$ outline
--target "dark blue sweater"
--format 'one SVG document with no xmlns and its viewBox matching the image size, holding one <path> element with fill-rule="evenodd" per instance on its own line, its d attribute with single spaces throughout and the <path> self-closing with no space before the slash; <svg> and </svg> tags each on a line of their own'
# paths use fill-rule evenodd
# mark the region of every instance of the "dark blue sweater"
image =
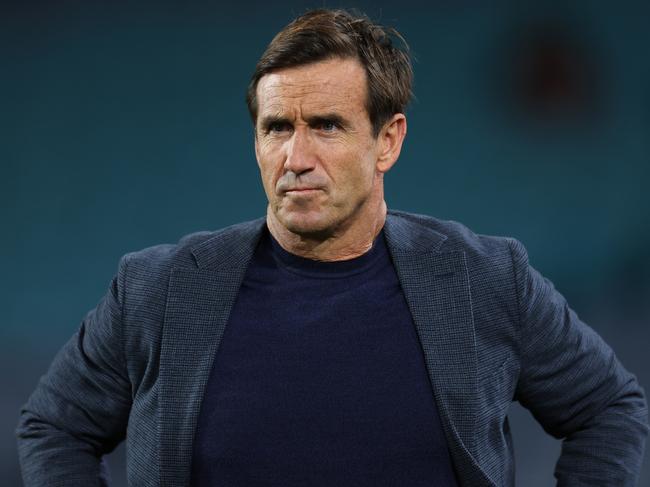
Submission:
<svg viewBox="0 0 650 487">
<path fill-rule="evenodd" d="M 206 390 L 196 430 L 192 471 L 192 486 L 246 487 L 265 486 L 369 486 L 445 487 L 457 485 L 416 331 L 381 232 L 368 253 L 349 261 L 317 262 L 289 254 L 266 232 L 251 262 L 228 323 Z"/>
</svg>

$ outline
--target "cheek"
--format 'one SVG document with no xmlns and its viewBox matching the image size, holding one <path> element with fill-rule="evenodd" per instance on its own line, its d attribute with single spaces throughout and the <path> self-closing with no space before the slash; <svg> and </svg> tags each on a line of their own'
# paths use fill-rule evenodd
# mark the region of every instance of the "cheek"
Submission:
<svg viewBox="0 0 650 487">
<path fill-rule="evenodd" d="M 359 190 L 371 185 L 374 178 L 375 170 L 374 164 L 368 153 L 361 151 L 351 156 L 348 161 L 349 161 L 344 170 L 346 170 L 346 178 L 350 184 L 355 186 Z"/>
<path fill-rule="evenodd" d="M 338 167 L 334 179 L 333 185 L 334 189 L 333 193 L 338 206 L 341 205 L 346 207 L 351 206 L 356 206 L 360 199 L 365 199 L 372 189 L 374 173 L 369 171 L 366 164 L 356 159 L 347 159 L 344 164 Z"/>
<path fill-rule="evenodd" d="M 278 151 L 272 151 L 261 149 L 257 153 L 261 177 L 264 185 L 268 189 L 274 188 L 277 181 L 281 177 L 282 173 L 283 161 Z"/>
</svg>

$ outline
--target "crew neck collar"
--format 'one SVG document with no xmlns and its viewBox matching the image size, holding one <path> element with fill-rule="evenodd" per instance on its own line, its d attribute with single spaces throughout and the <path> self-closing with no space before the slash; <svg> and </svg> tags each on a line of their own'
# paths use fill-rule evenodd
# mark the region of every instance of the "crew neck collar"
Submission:
<svg viewBox="0 0 650 487">
<path fill-rule="evenodd" d="M 267 228 L 265 232 L 270 243 L 270 251 L 272 256 L 278 265 L 290 272 L 313 277 L 330 278 L 338 278 L 352 275 L 367 271 L 372 267 L 383 252 L 386 252 L 386 245 L 384 239 L 384 230 L 383 228 L 375 238 L 371 248 L 363 254 L 348 260 L 332 261 L 320 261 L 299 256 L 284 249 L 274 237 L 270 233 Z"/>
</svg>

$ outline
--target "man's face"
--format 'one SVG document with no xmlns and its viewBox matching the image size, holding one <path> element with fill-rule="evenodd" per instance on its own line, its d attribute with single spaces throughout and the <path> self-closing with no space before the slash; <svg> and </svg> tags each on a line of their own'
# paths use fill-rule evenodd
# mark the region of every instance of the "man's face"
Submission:
<svg viewBox="0 0 650 487">
<path fill-rule="evenodd" d="M 367 84 L 365 70 L 357 60 L 336 58 L 303 66 L 279 70 L 261 77 L 257 89 L 258 110 L 255 145 L 256 155 L 270 210 L 277 221 L 294 234 L 330 236 L 344 231 L 364 218 L 371 199 L 383 196 L 382 174 L 376 167 L 380 145 L 372 133 L 372 126 L 365 107 Z"/>
</svg>

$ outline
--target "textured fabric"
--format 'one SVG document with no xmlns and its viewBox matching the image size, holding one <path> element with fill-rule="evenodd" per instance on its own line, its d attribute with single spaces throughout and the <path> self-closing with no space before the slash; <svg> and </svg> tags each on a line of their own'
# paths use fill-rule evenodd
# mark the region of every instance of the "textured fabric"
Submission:
<svg viewBox="0 0 650 487">
<path fill-rule="evenodd" d="M 457 487 L 451 460 L 416 331 L 381 231 L 370 251 L 351 260 L 323 263 L 288 254 L 266 231 L 251 261 L 235 302 L 206 387 L 197 424 L 192 459 L 192 487 L 288 487 L 352 485 L 359 487 Z"/>
<path fill-rule="evenodd" d="M 506 415 L 512 399 L 522 402 L 550 435 L 564 440 L 556 471 L 559 486 L 635 486 L 648 430 L 646 400 L 634 376 L 624 369 L 611 350 L 594 331 L 581 322 L 552 284 L 529 266 L 524 246 L 512 239 L 476 235 L 458 223 L 391 211 L 385 224 L 386 240 L 423 350 L 427 370 L 456 471 L 462 486 L 511 486 L 514 482 L 513 450 Z M 133 486 L 185 486 L 189 485 L 193 438 L 205 386 L 233 304 L 264 225 L 264 218 L 218 231 L 187 236 L 176 245 L 160 245 L 124 257 L 105 297 L 84 319 L 79 330 L 61 350 L 24 407 L 17 430 L 19 453 L 25 486 L 88 486 L 104 484 L 100 459 L 126 437 L 128 482 Z"/>
</svg>

